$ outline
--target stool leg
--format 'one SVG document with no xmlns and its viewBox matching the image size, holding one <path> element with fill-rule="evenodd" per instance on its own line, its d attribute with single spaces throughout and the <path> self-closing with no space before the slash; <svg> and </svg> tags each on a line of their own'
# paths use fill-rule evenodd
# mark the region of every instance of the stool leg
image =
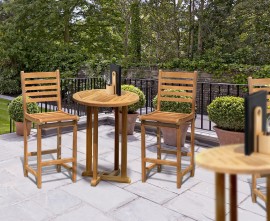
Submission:
<svg viewBox="0 0 270 221">
<path fill-rule="evenodd" d="M 194 153 L 195 137 L 195 120 L 193 119 L 191 123 L 191 142 L 190 146 L 191 150 L 190 163 L 192 167 L 192 169 L 190 175 L 192 177 L 194 176 L 195 172 Z"/>
<path fill-rule="evenodd" d="M 38 124 L 37 131 L 37 187 L 40 188 L 41 188 L 41 179 L 42 171 L 41 162 L 42 158 L 41 151 L 41 129 L 39 125 Z"/>
<path fill-rule="evenodd" d="M 157 127 L 157 159 L 161 159 L 161 140 L 160 127 Z M 161 167 L 160 163 L 157 167 L 157 171 L 160 172 L 161 172 L 162 167 Z"/>
<path fill-rule="evenodd" d="M 24 136 L 24 176 L 27 177 L 28 177 L 28 172 L 26 168 L 28 165 L 28 140 L 26 130 L 27 132 L 27 121 L 28 120 L 24 119 L 24 125 L 23 123 L 24 129 L 24 133 L 25 131 Z"/>
<path fill-rule="evenodd" d="M 73 132 L 73 161 L 72 166 L 73 170 L 72 175 L 72 181 L 75 182 L 76 182 L 77 168 L 77 121 L 74 121 Z"/>
<path fill-rule="evenodd" d="M 181 188 L 182 180 L 181 162 L 181 131 L 179 126 L 178 125 L 177 132 L 177 188 Z"/>
<path fill-rule="evenodd" d="M 141 124 L 141 156 L 142 172 L 142 182 L 145 182 L 146 180 L 146 168 L 145 157 L 146 153 L 145 148 L 145 127 L 142 121 Z"/>
<path fill-rule="evenodd" d="M 57 128 L 57 159 L 61 159 L 61 128 Z M 61 172 L 61 165 L 58 164 L 57 167 L 57 172 Z"/>
</svg>

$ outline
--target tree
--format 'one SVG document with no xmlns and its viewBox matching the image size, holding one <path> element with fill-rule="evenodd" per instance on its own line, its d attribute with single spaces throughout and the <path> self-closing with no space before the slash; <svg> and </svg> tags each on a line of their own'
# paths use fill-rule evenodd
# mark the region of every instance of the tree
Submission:
<svg viewBox="0 0 270 221">
<path fill-rule="evenodd" d="M 131 21 L 130 41 L 131 46 L 131 50 L 132 62 L 136 63 L 141 62 L 141 34 L 142 36 L 141 29 L 140 10 L 140 0 L 134 0 L 130 7 Z"/>
</svg>

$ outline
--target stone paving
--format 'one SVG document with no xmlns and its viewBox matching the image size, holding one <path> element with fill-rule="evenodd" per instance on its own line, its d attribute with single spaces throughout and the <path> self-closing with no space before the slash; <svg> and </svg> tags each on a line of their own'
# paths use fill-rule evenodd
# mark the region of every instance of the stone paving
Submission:
<svg viewBox="0 0 270 221">
<path fill-rule="evenodd" d="M 90 177 L 82 177 L 81 173 L 85 167 L 85 153 L 86 131 L 81 129 L 78 133 L 78 177 L 76 183 L 72 183 L 69 172 L 62 168 L 62 173 L 57 173 L 54 167 L 43 168 L 42 183 L 42 189 L 37 189 L 34 177 L 30 174 L 28 179 L 23 176 L 23 138 L 13 133 L 0 136 L 0 220 L 10 221 L 25 220 L 29 221 L 48 220 L 95 220 L 99 221 L 120 220 L 141 220 L 145 221 L 180 220 L 188 221 L 195 220 L 215 220 L 215 184 L 214 173 L 196 166 L 195 177 L 186 176 L 180 189 L 176 189 L 176 176 L 174 167 L 164 167 L 161 173 L 152 172 L 145 183 L 141 183 L 140 138 L 140 133 L 136 132 L 128 137 L 128 174 L 133 182 L 129 184 L 101 181 L 97 187 L 90 186 Z M 238 214 L 239 220 L 261 221 L 266 219 L 265 203 L 259 199 L 257 204 L 252 203 L 250 195 L 250 184 L 251 176 L 238 176 Z M 99 125 L 99 169 L 101 170 L 113 168 L 114 153 L 113 149 L 114 127 L 107 125 Z M 71 156 L 71 147 L 72 133 L 65 133 L 63 137 L 63 156 Z M 156 138 L 148 134 L 146 138 L 148 155 L 156 154 L 155 149 Z M 56 142 L 56 136 L 43 138 L 43 145 L 44 149 L 53 147 Z M 30 149 L 35 150 L 35 131 L 32 131 L 29 140 Z M 200 152 L 206 148 L 196 144 L 196 153 Z M 35 165 L 35 157 L 29 160 L 31 164 Z M 183 159 L 182 164 L 188 163 L 188 159 Z M 227 200 L 230 191 L 227 189 Z M 230 206 L 227 202 L 227 212 Z M 228 187 L 228 178 L 225 179 Z M 226 219 L 229 220 L 229 212 Z M 188 149 L 188 144 L 184 145 Z M 264 184 L 262 179 L 262 189 Z"/>
</svg>

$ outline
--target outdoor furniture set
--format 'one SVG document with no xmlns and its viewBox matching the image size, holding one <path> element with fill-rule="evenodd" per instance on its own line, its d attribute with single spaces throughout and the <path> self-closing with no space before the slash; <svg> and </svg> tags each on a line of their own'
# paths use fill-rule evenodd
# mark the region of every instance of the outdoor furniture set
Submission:
<svg viewBox="0 0 270 221">
<path fill-rule="evenodd" d="M 156 166 L 159 173 L 161 170 L 161 165 L 175 166 L 177 173 L 177 188 L 181 188 L 182 177 L 186 174 L 190 172 L 190 177 L 194 176 L 195 169 L 194 150 L 195 112 L 196 89 L 197 79 L 197 72 L 171 72 L 159 71 L 159 77 L 157 110 L 151 113 L 140 116 L 141 124 L 141 148 L 142 182 L 146 181 L 147 173 Z M 26 121 L 32 121 L 37 127 L 37 152 L 28 152 L 27 138 L 27 134 L 24 132 L 24 175 L 28 177 L 28 172 L 32 173 L 37 179 L 37 187 L 41 189 L 41 175 L 43 166 L 57 165 L 57 171 L 60 172 L 62 166 L 72 171 L 72 181 L 76 182 L 77 158 L 77 125 L 78 117 L 62 111 L 61 106 L 60 75 L 58 70 L 54 72 L 49 72 L 21 73 L 24 114 L 24 127 L 26 131 Z M 73 95 L 73 99 L 78 103 L 86 106 L 87 110 L 86 143 L 86 168 L 82 175 L 85 176 L 92 176 L 91 185 L 96 186 L 102 180 L 106 180 L 129 183 L 130 179 L 127 174 L 127 107 L 139 100 L 138 95 L 124 90 L 120 96 L 110 93 L 105 89 L 96 89 L 77 92 Z M 231 206 L 231 220 L 236 220 L 237 216 L 236 207 L 237 203 L 236 192 L 236 174 L 241 173 L 246 173 L 253 174 L 253 187 L 252 198 L 255 202 L 257 194 L 265 200 L 267 199 L 256 189 L 256 180 L 257 174 L 270 174 L 270 156 L 255 152 L 252 156 L 253 164 L 249 164 L 243 153 L 243 145 L 234 145 L 210 149 L 200 154 L 196 160 L 199 165 L 216 172 L 216 214 L 217 220 L 225 220 L 225 193 L 224 174 L 226 173 L 230 174 Z M 110 107 L 114 108 L 115 116 L 115 130 L 114 145 L 115 149 L 114 164 L 114 169 L 110 172 L 98 172 L 98 107 Z M 61 158 L 61 128 L 73 126 L 73 153 L 71 158 Z M 157 127 L 157 154 L 156 158 L 148 158 L 146 155 L 145 136 L 145 126 Z M 57 128 L 57 148 L 42 151 L 41 144 L 41 128 Z M 160 127 L 170 127 L 176 129 L 177 139 L 176 149 L 166 149 L 161 146 Z M 28 114 L 26 108 L 27 102 L 57 102 L 58 111 L 50 112 L 32 114 Z M 190 104 L 191 113 L 177 113 L 161 111 L 161 102 L 185 102 Z M 190 149 L 189 153 L 181 151 L 181 130 L 180 126 L 184 123 L 189 123 L 191 126 L 191 136 Z M 122 112 L 121 160 L 121 171 L 119 168 L 119 113 L 120 107 Z M 35 170 L 28 165 L 28 156 L 37 156 L 37 170 Z M 186 169 L 182 170 L 181 165 L 181 156 L 190 156 L 190 164 Z M 42 154 L 57 153 L 57 158 L 49 161 L 42 161 Z M 168 160 L 162 158 L 162 153 L 176 155 L 176 161 Z M 253 86 L 261 82 L 260 80 L 255 80 L 249 79 L 250 88 L 250 93 L 258 89 L 252 90 Z M 267 178 L 268 190 L 270 183 L 270 178 Z M 267 212 L 270 213 L 269 202 L 267 205 Z M 72 163 L 71 166 L 66 163 Z"/>
</svg>

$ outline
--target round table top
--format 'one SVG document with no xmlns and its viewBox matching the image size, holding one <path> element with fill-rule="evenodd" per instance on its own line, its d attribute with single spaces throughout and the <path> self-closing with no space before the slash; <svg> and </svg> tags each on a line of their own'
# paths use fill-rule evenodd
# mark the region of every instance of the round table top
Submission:
<svg viewBox="0 0 270 221">
<path fill-rule="evenodd" d="M 234 145 L 230 145 L 213 148 L 206 150 L 196 155 L 196 161 L 197 165 L 210 170 L 214 171 L 218 173 L 239 174 L 270 174 L 270 155 L 254 152 L 248 156 L 244 154 L 244 144 L 236 144 Z"/>
<path fill-rule="evenodd" d="M 78 92 L 73 95 L 73 99 L 80 104 L 87 105 L 85 106 L 105 107 L 116 107 L 127 106 L 135 103 L 139 101 L 139 97 L 137 94 L 127 91 L 121 91 L 121 96 L 107 94 L 106 90 L 104 89 L 95 89 L 93 90 L 87 90 Z"/>
</svg>

